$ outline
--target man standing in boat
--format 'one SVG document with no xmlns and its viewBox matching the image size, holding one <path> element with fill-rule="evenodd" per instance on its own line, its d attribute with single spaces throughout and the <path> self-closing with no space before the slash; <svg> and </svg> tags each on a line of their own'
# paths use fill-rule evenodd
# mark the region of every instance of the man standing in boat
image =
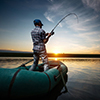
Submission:
<svg viewBox="0 0 100 100">
<path fill-rule="evenodd" d="M 33 64 L 30 68 L 29 70 L 34 71 L 38 64 L 39 59 L 41 56 L 42 61 L 44 64 L 44 71 L 48 70 L 49 69 L 48 60 L 46 49 L 45 45 L 48 41 L 50 37 L 50 36 L 54 34 L 54 32 L 52 33 L 45 33 L 45 32 L 42 28 L 43 25 L 41 21 L 42 20 L 36 19 L 34 21 L 35 28 L 32 30 L 31 35 L 33 42 L 33 47 L 34 45 L 33 49 L 34 53 L 33 56 L 34 54 L 34 60 Z"/>
</svg>

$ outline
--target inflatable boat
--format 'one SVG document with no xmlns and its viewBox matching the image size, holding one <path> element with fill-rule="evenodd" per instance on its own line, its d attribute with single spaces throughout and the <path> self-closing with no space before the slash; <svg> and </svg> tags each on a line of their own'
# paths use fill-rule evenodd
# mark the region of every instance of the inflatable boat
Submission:
<svg viewBox="0 0 100 100">
<path fill-rule="evenodd" d="M 0 95 L 1 95 L 0 97 L 3 98 L 7 97 L 8 98 L 23 98 L 32 96 L 36 96 L 48 93 L 50 91 L 59 83 L 62 77 L 60 76 L 63 76 L 64 77 L 68 71 L 68 70 L 67 66 L 62 63 L 63 62 L 57 61 L 49 61 L 49 70 L 45 71 L 43 71 L 43 63 L 38 65 L 35 71 L 29 71 L 29 69 L 31 66 L 32 65 L 28 66 L 22 66 L 15 68 L 11 69 L 5 68 L 0 68 Z"/>
</svg>

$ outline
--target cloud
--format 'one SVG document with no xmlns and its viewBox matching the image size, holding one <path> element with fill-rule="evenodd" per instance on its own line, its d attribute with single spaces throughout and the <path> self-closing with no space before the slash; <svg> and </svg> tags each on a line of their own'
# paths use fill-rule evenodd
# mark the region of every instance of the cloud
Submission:
<svg viewBox="0 0 100 100">
<path fill-rule="evenodd" d="M 53 3 L 49 6 L 48 6 L 47 10 L 44 14 L 44 15 L 48 21 L 53 22 L 54 22 L 55 19 L 59 16 L 63 15 L 64 11 L 62 10 L 64 9 L 63 6 L 63 2 L 61 3 Z M 52 1 L 54 0 L 50 0 Z"/>
<path fill-rule="evenodd" d="M 91 44 L 87 45 L 82 44 L 84 45 L 81 44 L 83 43 L 73 43 L 75 42 L 71 43 L 66 46 L 66 50 L 71 52 L 80 53 L 80 52 L 84 54 L 84 53 L 93 54 L 93 53 L 96 54 L 100 54 L 100 45 L 98 45 L 94 43 L 90 45 Z M 73 48 L 74 48 L 74 49 L 73 50 Z"/>
<path fill-rule="evenodd" d="M 96 31 L 94 32 L 87 32 L 76 34 L 74 34 L 74 36 L 86 39 L 89 41 L 91 40 L 92 42 L 95 41 L 100 41 L 100 38 L 98 30 L 96 33 Z"/>
<path fill-rule="evenodd" d="M 96 33 L 98 28 L 99 29 L 100 25 L 99 20 L 98 22 L 99 16 L 100 15 L 92 14 L 92 12 L 90 13 L 87 12 L 89 11 L 85 11 L 85 12 L 84 14 L 84 12 L 79 13 L 78 15 L 79 19 L 79 23 L 76 23 L 75 20 L 72 19 L 72 20 L 67 21 L 67 23 L 70 29 L 72 29 L 77 32 L 79 33 L 83 33 L 84 32 L 85 33 L 93 31 L 92 32 L 96 29 Z M 88 14 L 85 15 L 85 13 L 86 13 Z M 73 23 L 74 23 L 74 24 L 73 25 Z M 98 31 L 99 31 L 99 30 L 98 30 Z"/>
<path fill-rule="evenodd" d="M 61 2 L 57 1 L 59 2 L 56 2 L 53 0 L 53 3 L 51 3 L 50 7 L 49 5 L 45 13 L 44 14 L 45 18 L 49 21 L 53 23 L 55 23 L 56 21 L 56 23 L 67 14 L 71 13 L 72 11 L 73 13 L 73 10 L 77 9 L 79 5 L 74 7 L 70 5 L 72 4 L 70 3 L 74 3 L 73 2 L 69 2 L 68 0 Z M 63 28 L 62 27 L 70 24 L 68 24 L 68 20 L 72 21 L 70 22 L 69 23 L 71 23 L 71 25 L 74 24 L 78 23 L 77 22 L 77 20 L 75 16 L 74 15 L 70 15 L 72 16 L 68 17 L 63 21 L 59 24 L 59 27 Z M 48 0 L 51 1 L 52 1 L 52 0 Z M 70 17 L 73 16 L 75 17 Z"/>
<path fill-rule="evenodd" d="M 54 23 L 53 19 L 54 17 L 55 16 L 51 15 L 47 12 L 45 12 L 44 16 L 45 16 L 47 20 Z"/>
<path fill-rule="evenodd" d="M 61 27 L 66 26 L 74 30 L 75 31 L 88 31 L 96 27 L 100 26 L 100 24 L 91 24 L 92 22 L 94 23 L 95 21 L 99 16 L 94 14 L 87 10 L 83 7 L 82 7 L 78 6 L 81 5 L 81 4 L 73 6 L 73 4 L 74 2 L 65 1 L 61 2 L 56 2 L 53 0 L 53 3 L 51 3 L 50 7 L 49 5 L 45 13 L 44 14 L 45 18 L 49 21 L 53 23 L 57 20 L 58 20 L 64 16 L 65 15 L 69 13 L 70 12 L 76 12 L 77 16 L 78 14 L 79 19 L 79 23 L 77 25 L 77 21 L 75 17 L 74 18 L 72 14 L 71 16 L 66 18 L 65 20 L 61 22 L 59 26 Z M 90 1 L 88 0 L 82 0 L 83 3 L 86 4 L 90 5 Z M 52 0 L 48 0 L 51 1 L 52 1 Z M 78 8 L 80 7 L 80 9 Z M 87 26 L 88 24 L 88 28 Z"/>
<path fill-rule="evenodd" d="M 100 0 L 82 0 L 83 4 L 95 10 L 95 11 L 100 12 Z"/>
<path fill-rule="evenodd" d="M 93 30 L 99 27 L 100 27 L 100 24 L 98 20 L 100 20 L 99 17 L 99 15 L 93 13 L 92 10 L 89 9 L 88 11 L 86 8 L 82 7 L 82 6 L 79 2 L 77 6 L 77 4 L 74 3 L 76 2 L 70 2 L 67 0 L 63 2 L 56 2 L 53 0 L 53 2 L 50 6 L 49 5 L 45 13 L 44 14 L 44 15 L 48 21 L 52 22 L 53 23 L 57 21 L 58 23 L 59 19 L 60 19 L 64 17 L 64 15 L 68 14 L 70 12 L 74 12 L 78 15 L 79 19 L 79 23 L 77 25 L 77 20 L 75 16 L 72 15 L 68 17 L 63 21 L 61 22 L 59 26 L 61 27 L 65 26 L 64 27 L 66 26 L 67 30 L 68 28 L 76 32 L 80 32 L 95 31 Z M 90 8 L 90 6 L 93 7 L 98 10 L 100 9 L 100 7 L 98 8 L 99 3 L 100 5 L 100 1 L 98 0 L 83 0 L 81 1 L 85 4 L 83 5 L 88 5 Z M 94 4 L 95 6 L 95 7 L 93 6 Z M 51 1 L 52 1 L 52 0 L 48 0 Z M 74 6 L 72 5 L 75 4 Z"/>
</svg>

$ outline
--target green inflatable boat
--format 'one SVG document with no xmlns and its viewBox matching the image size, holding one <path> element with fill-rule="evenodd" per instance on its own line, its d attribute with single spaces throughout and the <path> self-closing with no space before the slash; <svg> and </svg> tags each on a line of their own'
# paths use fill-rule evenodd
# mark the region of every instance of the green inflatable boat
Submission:
<svg viewBox="0 0 100 100">
<path fill-rule="evenodd" d="M 63 76 L 64 77 L 68 71 L 67 66 L 62 63 L 63 62 L 57 61 L 49 61 L 49 70 L 45 71 L 43 71 L 43 64 L 39 64 L 36 70 L 37 71 L 30 71 L 28 70 L 31 66 L 32 65 L 28 66 L 21 66 L 17 68 L 10 69 L 4 68 L 0 68 L 0 96 L 1 94 L 0 98 L 6 98 L 4 97 L 11 98 L 22 98 L 41 95 L 45 94 L 52 90 L 60 81 L 62 77 L 60 76 Z"/>
</svg>

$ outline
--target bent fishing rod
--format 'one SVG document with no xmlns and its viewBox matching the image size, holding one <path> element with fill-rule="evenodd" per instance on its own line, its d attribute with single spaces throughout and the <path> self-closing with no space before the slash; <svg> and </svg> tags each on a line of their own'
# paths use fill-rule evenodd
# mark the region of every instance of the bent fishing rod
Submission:
<svg viewBox="0 0 100 100">
<path fill-rule="evenodd" d="M 78 23 L 78 16 L 74 13 L 70 13 L 68 14 L 61 19 L 52 30 L 51 33 L 53 36 L 55 28 L 67 17 L 73 14 L 74 15 L 76 16 L 77 20 Z"/>
</svg>

